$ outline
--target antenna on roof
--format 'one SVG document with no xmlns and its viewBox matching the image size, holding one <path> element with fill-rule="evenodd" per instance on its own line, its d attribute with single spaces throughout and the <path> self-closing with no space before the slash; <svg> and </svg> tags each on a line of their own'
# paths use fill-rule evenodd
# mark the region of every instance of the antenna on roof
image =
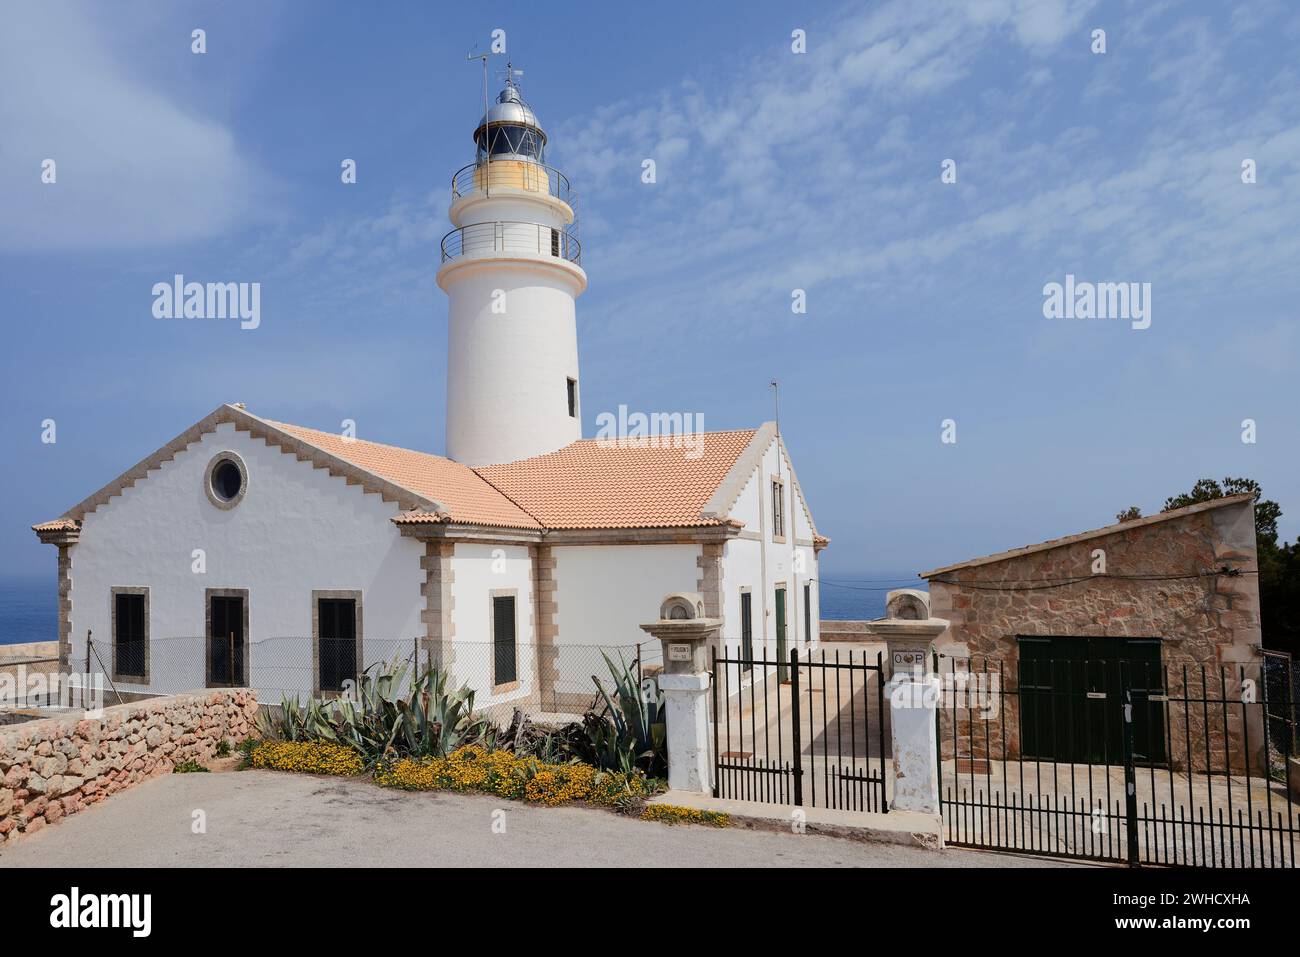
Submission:
<svg viewBox="0 0 1300 957">
<path fill-rule="evenodd" d="M 488 128 L 488 60 L 491 53 L 472 53 L 467 56 L 466 61 L 481 60 L 483 73 L 483 121 L 485 156 L 485 162 L 490 163 L 490 149 L 486 148 L 489 141 Z M 484 195 L 490 195 L 490 187 L 491 177 L 486 174 L 483 178 Z M 477 51 L 477 42 L 473 48 Z"/>
<path fill-rule="evenodd" d="M 779 381 L 776 379 L 772 379 L 769 384 L 773 394 L 774 410 L 774 421 L 778 447 L 777 476 L 781 476 L 780 432 L 779 413 Z"/>
</svg>

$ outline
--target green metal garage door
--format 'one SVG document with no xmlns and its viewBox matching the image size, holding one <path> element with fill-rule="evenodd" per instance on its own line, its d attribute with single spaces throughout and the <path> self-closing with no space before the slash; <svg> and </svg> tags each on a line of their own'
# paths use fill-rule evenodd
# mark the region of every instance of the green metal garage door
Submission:
<svg viewBox="0 0 1300 957">
<path fill-rule="evenodd" d="M 1123 764 L 1122 722 L 1123 690 L 1131 689 L 1133 706 L 1134 762 L 1145 765 L 1165 763 L 1164 682 L 1160 638 L 1060 636 L 1018 636 L 1020 654 L 1021 752 L 1024 758 L 1088 764 Z"/>
</svg>

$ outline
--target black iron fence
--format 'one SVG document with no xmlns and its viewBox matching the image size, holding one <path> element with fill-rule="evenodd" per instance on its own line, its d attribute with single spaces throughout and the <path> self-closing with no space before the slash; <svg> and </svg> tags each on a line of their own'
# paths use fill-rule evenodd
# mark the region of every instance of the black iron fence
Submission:
<svg viewBox="0 0 1300 957">
<path fill-rule="evenodd" d="M 885 766 L 890 753 L 880 654 L 837 650 L 833 654 L 793 648 L 787 657 L 724 657 L 712 652 L 712 714 L 715 762 L 714 797 L 778 804 L 880 812 L 887 811 Z"/>
<path fill-rule="evenodd" d="M 1012 664 L 986 659 L 936 659 L 941 697 L 937 734 L 941 760 L 940 799 L 948 843 L 1140 864 L 1223 867 L 1294 867 L 1300 843 L 1300 807 L 1292 762 L 1271 759 L 1296 740 L 1290 683 L 1270 683 L 1260 667 L 1191 667 L 1148 662 L 1046 659 Z"/>
</svg>

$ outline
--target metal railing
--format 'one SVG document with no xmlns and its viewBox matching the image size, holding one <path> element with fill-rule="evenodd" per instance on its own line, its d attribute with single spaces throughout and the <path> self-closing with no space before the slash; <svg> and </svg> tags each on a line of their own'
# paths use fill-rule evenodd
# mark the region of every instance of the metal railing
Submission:
<svg viewBox="0 0 1300 957">
<path fill-rule="evenodd" d="M 941 764 L 939 783 L 946 842 L 957 845 L 1142 864 L 1207 867 L 1296 867 L 1300 843 L 1300 805 L 1290 764 L 1270 768 L 1269 756 L 1295 739 L 1289 684 L 1278 690 L 1281 701 L 1272 700 L 1258 665 L 1190 666 L 1126 660 L 1040 659 L 1025 661 L 947 658 L 941 667 L 935 658 L 940 691 L 937 736 Z"/>
<path fill-rule="evenodd" d="M 577 204 L 577 193 L 573 191 L 567 178 L 560 171 L 540 163 L 518 160 L 500 160 L 491 162 L 471 164 L 457 171 L 452 178 L 452 196 L 454 200 L 467 195 L 497 188 L 504 188 L 536 193 L 543 193 L 559 200 L 576 210 Z"/>
<path fill-rule="evenodd" d="M 580 264 L 580 242 L 570 231 L 533 223 L 499 221 L 474 224 L 451 230 L 443 237 L 441 243 L 441 262 L 446 262 L 468 256 L 489 256 L 499 254 L 524 254 L 550 256 L 576 264 Z"/>
<path fill-rule="evenodd" d="M 711 653 L 714 778 L 713 797 L 731 800 L 883 813 L 888 812 L 887 759 L 891 756 L 884 691 L 882 654 L 836 650 L 832 658 L 822 650 L 792 648 L 782 655 L 749 652 L 741 642 L 726 641 L 723 648 L 741 646 L 740 654 L 726 657 Z"/>
</svg>

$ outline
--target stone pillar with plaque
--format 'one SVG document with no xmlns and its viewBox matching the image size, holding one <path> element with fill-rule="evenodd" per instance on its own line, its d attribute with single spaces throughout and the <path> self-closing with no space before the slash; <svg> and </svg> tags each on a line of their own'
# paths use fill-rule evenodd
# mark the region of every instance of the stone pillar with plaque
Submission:
<svg viewBox="0 0 1300 957">
<path fill-rule="evenodd" d="M 869 623 L 871 635 L 884 641 L 887 647 L 886 671 L 895 776 L 891 809 L 915 811 L 935 815 L 939 813 L 938 775 L 939 759 L 936 741 L 937 712 L 941 690 L 938 676 L 931 672 L 934 641 L 948 628 L 949 621 L 930 617 L 929 594 L 919 590 L 899 589 L 888 593 L 886 604 L 887 617 Z"/>
<path fill-rule="evenodd" d="M 710 679 L 706 655 L 710 640 L 718 635 L 722 620 L 704 617 L 703 597 L 697 593 L 675 593 L 667 596 L 661 603 L 659 620 L 639 626 L 662 643 L 664 668 L 657 681 L 665 699 L 669 788 L 711 794 L 713 764 L 711 759 L 707 695 Z"/>
</svg>

